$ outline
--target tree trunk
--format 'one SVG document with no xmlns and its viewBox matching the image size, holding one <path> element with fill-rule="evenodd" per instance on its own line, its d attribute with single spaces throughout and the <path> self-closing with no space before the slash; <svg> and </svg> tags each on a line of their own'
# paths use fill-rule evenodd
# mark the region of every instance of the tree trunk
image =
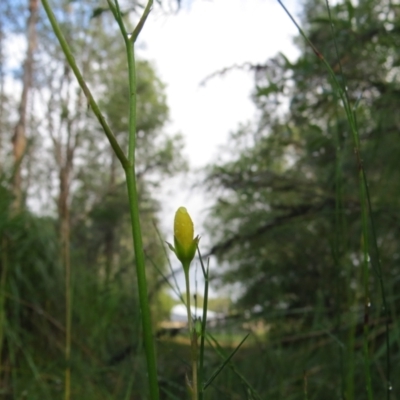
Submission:
<svg viewBox="0 0 400 400">
<path fill-rule="evenodd" d="M 32 86 L 33 76 L 33 54 L 36 47 L 36 25 L 38 18 L 38 12 L 39 0 L 28 0 L 29 16 L 27 20 L 27 51 L 23 69 L 23 84 L 20 103 L 18 111 L 19 119 L 15 127 L 12 139 L 13 146 L 14 166 L 13 189 L 15 198 L 14 201 L 14 209 L 19 210 L 22 205 L 22 188 L 21 165 L 22 159 L 26 149 L 26 120 L 28 97 L 29 91 Z"/>
<path fill-rule="evenodd" d="M 61 251 L 61 257 L 65 273 L 65 304 L 66 308 L 65 325 L 66 329 L 65 352 L 66 369 L 65 370 L 65 399 L 70 400 L 71 380 L 71 370 L 69 365 L 71 353 L 72 310 L 71 297 L 71 274 L 70 251 L 70 213 L 69 202 L 70 180 L 70 176 L 72 169 L 72 153 L 67 150 L 67 154 L 64 166 L 60 164 L 59 177 L 59 189 L 58 206 L 60 233 Z"/>
</svg>

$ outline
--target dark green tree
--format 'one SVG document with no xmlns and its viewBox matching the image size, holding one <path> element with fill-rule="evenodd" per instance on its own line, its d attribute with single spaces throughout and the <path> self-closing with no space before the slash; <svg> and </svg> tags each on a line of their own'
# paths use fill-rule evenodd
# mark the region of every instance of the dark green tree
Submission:
<svg viewBox="0 0 400 400">
<path fill-rule="evenodd" d="M 337 383 L 333 391 L 347 399 L 366 398 L 362 374 L 354 366 L 353 350 L 362 344 L 362 326 L 370 326 L 375 340 L 370 346 L 380 351 L 378 368 L 385 368 L 385 315 L 382 311 L 382 296 L 379 276 L 383 277 L 386 293 L 392 302 L 399 301 L 392 295 L 398 290 L 399 258 L 396 241 L 399 236 L 398 213 L 400 188 L 399 181 L 400 123 L 397 110 L 400 104 L 399 56 L 397 50 L 400 38 L 399 7 L 390 2 L 382 1 L 339 2 L 328 11 L 325 1 L 311 0 L 305 4 L 302 24 L 316 51 L 299 36 L 296 41 L 302 54 L 293 63 L 281 53 L 263 65 L 254 66 L 255 80 L 254 100 L 259 112 L 256 122 L 240 127 L 231 137 L 225 155 L 208 168 L 206 184 L 217 196 L 208 225 L 213 245 L 209 252 L 215 255 L 222 267 L 216 276 L 222 284 L 241 284 L 238 306 L 247 309 L 257 308 L 270 321 L 277 312 L 287 317 L 274 324 L 281 338 L 287 331 L 298 334 L 308 332 L 318 326 L 332 332 L 344 343 L 346 355 L 342 375 L 343 386 Z M 368 219 L 369 294 L 366 298 L 362 267 L 362 229 L 360 186 L 360 164 L 365 168 L 372 207 L 368 215 L 374 222 L 374 228 Z M 341 87 L 346 89 L 348 100 L 355 111 L 360 138 L 360 160 L 355 153 L 353 137 L 338 89 L 321 60 L 322 56 L 328 61 Z M 373 386 L 378 397 L 382 397 L 388 382 L 373 369 Z M 364 312 L 365 303 L 373 304 L 372 311 Z M 392 357 L 398 359 L 397 351 Z"/>
<path fill-rule="evenodd" d="M 282 298 L 270 296 L 277 290 L 287 297 L 288 306 L 310 305 L 314 300 L 310 287 L 320 287 L 326 295 L 325 304 L 332 305 L 334 301 L 333 284 L 337 262 L 355 265 L 359 262 L 360 222 L 360 201 L 358 197 L 358 168 L 347 120 L 337 92 L 324 66 L 310 47 L 301 43 L 302 55 L 293 63 L 281 54 L 270 60 L 263 66 L 257 66 L 254 100 L 259 110 L 259 121 L 243 126 L 231 136 L 229 148 L 230 162 L 217 162 L 209 168 L 207 184 L 215 188 L 218 196 L 209 225 L 215 244 L 210 251 L 230 266 L 221 274 L 226 282 L 235 282 L 238 276 L 246 289 L 243 299 L 247 305 L 281 302 Z M 309 1 L 304 17 L 309 36 L 314 44 L 329 61 L 339 80 L 345 83 L 350 101 L 356 109 L 357 121 L 361 137 L 361 156 L 367 174 L 375 219 L 387 272 L 395 254 L 389 237 L 397 234 L 397 228 L 390 223 L 398 206 L 398 145 L 399 120 L 396 110 L 400 101 L 399 90 L 397 43 L 400 38 L 400 32 L 395 19 L 396 9 L 385 8 L 384 2 L 361 2 L 357 8 L 346 2 L 339 4 L 331 9 L 334 28 L 332 32 L 326 7 L 321 7 L 321 2 Z"/>
</svg>

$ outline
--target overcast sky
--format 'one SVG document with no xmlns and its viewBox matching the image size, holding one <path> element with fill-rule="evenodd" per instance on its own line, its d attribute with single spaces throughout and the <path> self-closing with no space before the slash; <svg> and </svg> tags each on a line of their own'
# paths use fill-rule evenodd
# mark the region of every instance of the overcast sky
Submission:
<svg viewBox="0 0 400 400">
<path fill-rule="evenodd" d="M 236 70 L 209 80 L 206 85 L 200 85 L 204 78 L 224 68 L 249 62 L 254 63 L 262 63 L 279 52 L 283 52 L 290 58 L 296 58 L 297 52 L 292 43 L 296 29 L 276 0 L 182 0 L 182 8 L 176 15 L 163 13 L 156 5 L 141 34 L 138 52 L 141 56 L 153 61 L 159 75 L 166 84 L 167 97 L 171 115 L 170 132 L 180 132 L 184 136 L 186 145 L 183 152 L 194 168 L 206 165 L 216 156 L 220 146 L 227 142 L 229 133 L 237 128 L 239 123 L 252 119 L 255 109 L 250 98 L 254 85 L 252 72 Z M 172 220 L 174 211 L 184 200 L 188 208 L 193 204 L 194 212 L 198 213 L 199 203 L 204 204 L 196 192 L 193 198 L 186 196 L 190 191 L 190 181 L 181 188 L 185 195 L 177 193 L 169 197 L 165 212 L 165 218 Z M 294 15 L 298 12 L 298 0 L 288 0 L 284 2 Z"/>
<path fill-rule="evenodd" d="M 204 166 L 216 157 L 219 147 L 226 143 L 230 132 L 235 130 L 239 124 L 252 119 L 255 109 L 250 98 L 254 83 L 252 73 L 238 70 L 213 78 L 204 86 L 199 85 L 204 79 L 215 72 L 234 65 L 240 65 L 246 62 L 262 63 L 279 52 L 283 53 L 293 59 L 298 54 L 291 41 L 297 32 L 295 27 L 276 0 L 183 0 L 181 10 L 175 15 L 163 13 L 156 5 L 141 34 L 138 52 L 140 56 L 153 61 L 159 75 L 167 86 L 167 97 L 171 115 L 170 132 L 180 132 L 184 137 L 186 146 L 183 152 L 194 169 Z M 160 195 L 163 200 L 163 207 L 161 221 L 164 232 L 171 232 L 167 239 L 172 241 L 172 226 L 175 210 L 182 205 L 187 207 L 194 219 L 196 232 L 202 235 L 203 246 L 208 244 L 202 228 L 202 221 L 207 217 L 207 208 L 213 200 L 200 191 L 191 189 L 195 174 L 167 181 Z M 285 4 L 295 16 L 299 11 L 299 0 L 285 0 Z"/>
</svg>

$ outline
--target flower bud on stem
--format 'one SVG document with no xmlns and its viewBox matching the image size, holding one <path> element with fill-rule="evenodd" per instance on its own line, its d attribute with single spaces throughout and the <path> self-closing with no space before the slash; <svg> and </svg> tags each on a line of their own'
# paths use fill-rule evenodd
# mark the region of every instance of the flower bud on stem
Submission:
<svg viewBox="0 0 400 400">
<path fill-rule="evenodd" d="M 191 298 L 190 291 L 189 271 L 191 263 L 195 255 L 200 238 L 197 235 L 194 239 L 194 229 L 192 220 L 185 207 L 180 207 L 175 214 L 174 225 L 174 246 L 167 242 L 170 249 L 174 252 L 178 259 L 182 264 L 184 270 L 186 287 L 186 304 L 188 320 L 188 325 L 191 347 L 192 369 L 192 381 L 189 388 L 193 400 L 198 400 L 198 390 L 197 367 L 198 359 L 197 338 L 197 334 L 194 328 L 191 312 L 190 299 Z"/>
</svg>

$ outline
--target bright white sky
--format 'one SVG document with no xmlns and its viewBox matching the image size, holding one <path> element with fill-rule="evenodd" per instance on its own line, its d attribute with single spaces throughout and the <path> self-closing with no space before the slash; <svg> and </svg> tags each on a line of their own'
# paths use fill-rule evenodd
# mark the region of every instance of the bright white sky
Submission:
<svg viewBox="0 0 400 400">
<path fill-rule="evenodd" d="M 226 143 L 230 132 L 235 130 L 241 122 L 251 120 L 255 112 L 250 96 L 254 85 L 253 74 L 245 71 L 231 71 L 223 77 L 212 78 L 205 86 L 199 86 L 202 80 L 217 71 L 235 64 L 239 65 L 246 62 L 262 63 L 280 51 L 290 58 L 296 58 L 297 52 L 292 43 L 292 39 L 297 33 L 296 29 L 276 0 L 194 0 L 190 2 L 183 0 L 181 11 L 175 15 L 166 15 L 156 6 L 143 29 L 138 53 L 142 57 L 153 61 L 161 78 L 167 85 L 167 97 L 171 114 L 171 122 L 170 131 L 183 133 L 186 145 L 184 152 L 194 169 L 204 166 L 216 157 L 219 147 Z M 205 193 L 191 188 L 196 178 L 194 172 L 186 176 L 167 181 L 159 197 L 164 199 L 161 221 L 164 232 L 171 232 L 167 240 L 172 240 L 172 227 L 175 210 L 182 205 L 187 207 L 194 220 L 196 232 L 203 236 L 202 240 L 203 246 L 208 244 L 202 228 L 202 222 L 207 215 L 207 207 L 213 202 Z M 287 0 L 284 2 L 295 17 L 299 11 L 299 0 Z"/>
<path fill-rule="evenodd" d="M 235 130 L 239 123 L 252 119 L 255 109 L 250 98 L 254 83 L 252 73 L 238 70 L 229 72 L 225 76 L 212 78 L 205 86 L 199 85 L 203 79 L 217 71 L 235 64 L 239 65 L 246 62 L 262 63 L 279 52 L 283 52 L 290 58 L 296 58 L 297 52 L 292 43 L 292 38 L 298 32 L 276 0 L 183 0 L 182 10 L 175 15 L 165 14 L 156 6 L 153 12 L 149 17 L 141 34 L 141 41 L 138 51 L 139 55 L 154 62 L 160 77 L 167 85 L 167 97 L 171 113 L 170 132 L 179 132 L 184 135 L 186 146 L 183 151 L 193 168 L 204 166 L 217 156 L 219 147 L 226 143 L 230 132 Z M 200 211 L 199 206 L 205 202 L 198 199 L 198 192 L 194 193 L 194 199 L 186 195 L 190 192 L 191 180 L 180 183 L 185 195 L 175 192 L 167 201 L 164 218 L 172 221 L 174 212 L 180 205 L 185 205 L 190 211 L 192 204 L 196 213 Z M 285 4 L 295 16 L 298 11 L 298 0 L 286 0 Z"/>
<path fill-rule="evenodd" d="M 260 63 L 279 52 L 292 56 L 297 53 L 292 45 L 292 38 L 296 33 L 296 29 L 276 0 L 192 0 L 191 7 L 186 6 L 176 15 L 165 15 L 156 7 L 150 16 L 141 34 L 141 46 L 139 53 L 148 59 L 153 60 L 161 77 L 167 85 L 167 93 L 174 128 L 184 133 L 187 144 L 187 152 L 193 165 L 198 166 L 203 165 L 211 159 L 216 150 L 217 145 L 225 142 L 228 131 L 236 128 L 239 123 L 251 118 L 254 110 L 249 98 L 253 83 L 251 74 L 242 71 L 230 72 L 224 77 L 213 78 L 206 86 L 200 86 L 201 80 L 217 71 L 230 66 L 247 62 Z M 296 0 L 286 0 L 287 5 L 294 14 L 297 10 Z"/>
</svg>

